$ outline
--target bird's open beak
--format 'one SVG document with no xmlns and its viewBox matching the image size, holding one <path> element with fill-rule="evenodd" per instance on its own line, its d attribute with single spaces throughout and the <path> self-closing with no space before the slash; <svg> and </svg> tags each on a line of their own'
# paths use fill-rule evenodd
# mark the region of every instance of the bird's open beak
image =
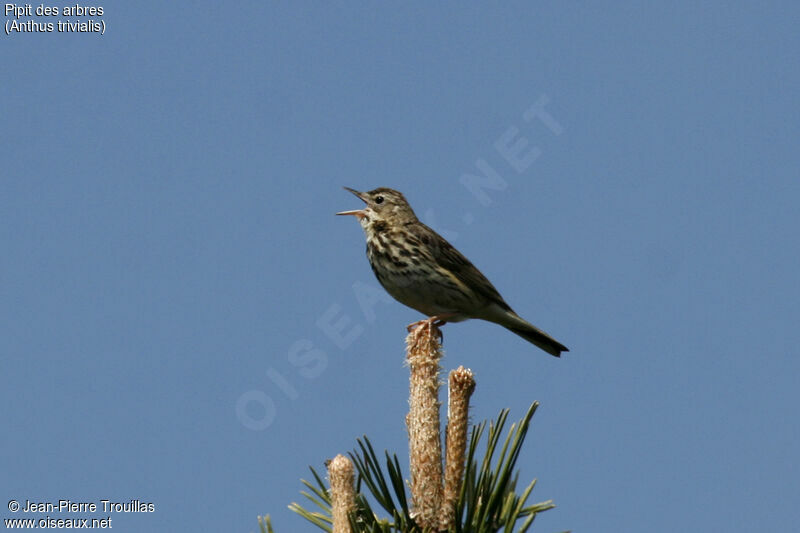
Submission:
<svg viewBox="0 0 800 533">
<path fill-rule="evenodd" d="M 359 220 L 366 216 L 365 210 L 350 210 L 336 213 L 336 215 L 351 215 L 356 216 Z M 368 203 L 364 196 L 364 193 L 358 191 L 344 186 L 344 189 L 352 193 L 366 203 Z"/>
</svg>

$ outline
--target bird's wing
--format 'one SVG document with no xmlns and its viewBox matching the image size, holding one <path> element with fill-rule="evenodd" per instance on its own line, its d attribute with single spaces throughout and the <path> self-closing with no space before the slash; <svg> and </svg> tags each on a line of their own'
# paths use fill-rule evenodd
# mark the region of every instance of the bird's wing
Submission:
<svg viewBox="0 0 800 533">
<path fill-rule="evenodd" d="M 419 233 L 416 237 L 429 247 L 438 265 L 452 273 L 457 279 L 476 293 L 506 310 L 513 311 L 488 279 L 462 254 L 445 239 L 433 230 L 423 224 L 419 223 L 421 227 Z"/>
</svg>

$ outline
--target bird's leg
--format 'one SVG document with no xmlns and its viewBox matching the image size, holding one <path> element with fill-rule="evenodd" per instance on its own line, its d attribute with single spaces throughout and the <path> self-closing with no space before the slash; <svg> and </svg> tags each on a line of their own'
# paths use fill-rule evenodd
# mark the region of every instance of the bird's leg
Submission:
<svg viewBox="0 0 800 533">
<path fill-rule="evenodd" d="M 455 313 L 446 313 L 442 314 L 429 318 L 429 319 L 434 326 L 438 327 L 442 326 L 447 323 L 448 319 L 449 319 L 456 315 Z"/>
<path fill-rule="evenodd" d="M 447 323 L 447 320 L 455 315 L 455 313 L 446 313 L 433 316 L 426 319 L 420 320 L 412 323 L 407 326 L 407 331 L 410 332 L 414 329 L 420 326 L 428 324 L 438 327 L 442 326 Z"/>
<path fill-rule="evenodd" d="M 439 328 L 448 322 L 446 321 L 455 315 L 455 313 L 443 313 L 412 323 L 407 326 L 407 331 L 410 332 L 420 326 L 435 327 L 438 331 L 440 343 L 443 339 L 443 334 Z"/>
<path fill-rule="evenodd" d="M 407 330 L 409 333 L 418 327 L 423 325 L 429 321 L 431 319 L 424 319 L 412 323 L 407 326 Z"/>
</svg>

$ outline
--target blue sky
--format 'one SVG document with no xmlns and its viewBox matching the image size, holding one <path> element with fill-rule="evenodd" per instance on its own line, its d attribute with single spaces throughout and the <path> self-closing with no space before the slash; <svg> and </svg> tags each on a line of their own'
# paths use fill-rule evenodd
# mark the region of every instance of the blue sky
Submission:
<svg viewBox="0 0 800 533">
<path fill-rule="evenodd" d="M 541 402 L 520 462 L 522 480 L 539 478 L 533 500 L 554 499 L 559 508 L 538 517 L 535 531 L 787 531 L 800 521 L 799 391 L 800 211 L 800 78 L 797 4 L 681 3 L 662 6 L 506 3 L 502 9 L 452 3 L 354 7 L 244 2 L 236 4 L 110 1 L 103 4 L 106 34 L 2 34 L 3 169 L 0 173 L 0 423 L 3 427 L 0 493 L 5 500 L 153 501 L 155 513 L 114 517 L 121 531 L 257 531 L 256 515 L 270 513 L 278 531 L 315 531 L 286 508 L 298 495 L 308 467 L 352 448 L 360 434 L 406 458 L 407 371 L 403 366 L 403 328 L 421 315 L 383 297 L 368 265 L 359 226 L 332 213 L 360 205 L 342 186 L 367 189 L 385 185 L 404 191 L 420 217 L 447 237 L 487 275 L 517 312 L 571 347 L 558 361 L 494 324 L 473 321 L 445 326 L 446 370 L 462 364 L 476 372 L 472 419 L 488 419 L 507 406 L 518 419 L 533 399 Z M 493 188 L 464 186 L 481 169 L 491 168 Z M 527 142 L 515 167 L 501 147 Z M 548 114 L 525 115 L 537 102 Z"/>
</svg>

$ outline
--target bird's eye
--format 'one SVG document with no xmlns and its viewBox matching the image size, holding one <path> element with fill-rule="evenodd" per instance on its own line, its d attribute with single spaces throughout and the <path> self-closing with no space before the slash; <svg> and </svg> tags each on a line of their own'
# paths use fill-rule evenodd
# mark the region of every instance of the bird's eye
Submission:
<svg viewBox="0 0 800 533">
<path fill-rule="evenodd" d="M 383 203 L 384 199 L 384 197 L 379 195 L 375 197 L 375 203 L 378 204 L 379 204 Z"/>
</svg>

